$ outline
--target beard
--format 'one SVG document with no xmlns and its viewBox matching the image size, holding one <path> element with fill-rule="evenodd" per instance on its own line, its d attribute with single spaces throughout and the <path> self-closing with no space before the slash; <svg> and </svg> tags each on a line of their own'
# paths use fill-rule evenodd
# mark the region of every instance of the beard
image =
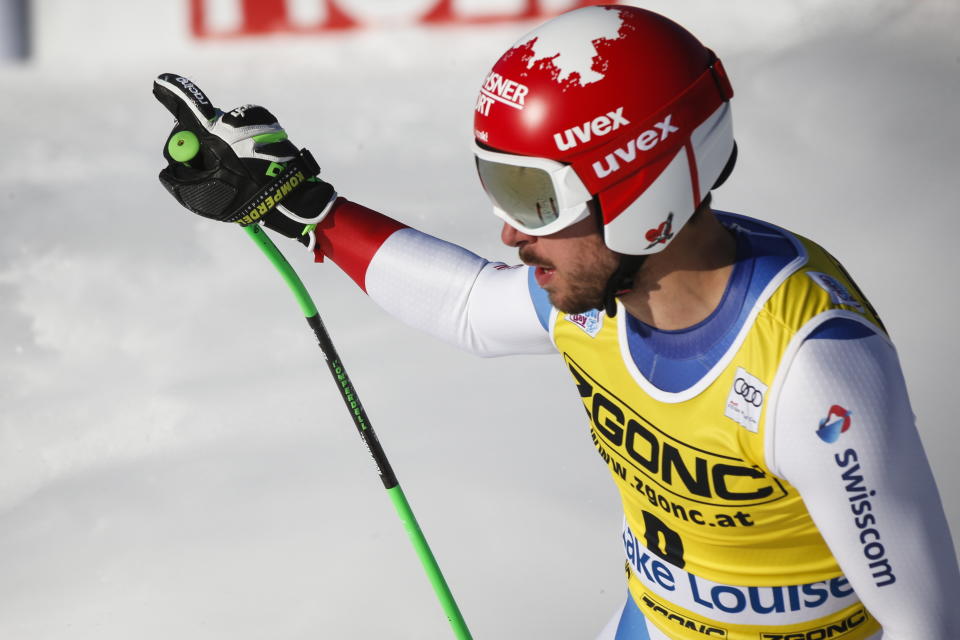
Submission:
<svg viewBox="0 0 960 640">
<path fill-rule="evenodd" d="M 598 245 L 583 252 L 578 263 L 565 267 L 563 271 L 555 271 L 553 280 L 545 287 L 550 303 L 559 310 L 568 314 L 583 313 L 591 310 L 604 308 L 606 287 L 609 280 L 619 263 L 617 255 L 607 249 L 602 242 Z M 519 251 L 521 260 L 528 264 L 535 264 L 549 269 L 556 268 L 551 263 L 538 259 L 530 252 L 525 253 L 526 246 Z"/>
</svg>

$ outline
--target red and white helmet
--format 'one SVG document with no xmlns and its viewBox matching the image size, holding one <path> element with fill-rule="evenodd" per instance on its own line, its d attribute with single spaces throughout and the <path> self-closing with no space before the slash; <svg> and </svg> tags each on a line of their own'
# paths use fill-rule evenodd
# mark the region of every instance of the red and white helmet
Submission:
<svg viewBox="0 0 960 640">
<path fill-rule="evenodd" d="M 654 254 L 666 247 L 724 173 L 735 149 L 729 101 L 734 94 L 720 61 L 687 30 L 661 15 L 635 7 L 611 5 L 582 8 L 560 15 L 527 34 L 500 57 L 484 81 L 476 106 L 474 150 L 482 183 L 493 201 L 495 213 L 515 228 L 531 235 L 551 234 L 590 215 L 588 204 L 595 196 L 602 215 L 606 246 L 620 253 L 634 255 Z"/>
</svg>

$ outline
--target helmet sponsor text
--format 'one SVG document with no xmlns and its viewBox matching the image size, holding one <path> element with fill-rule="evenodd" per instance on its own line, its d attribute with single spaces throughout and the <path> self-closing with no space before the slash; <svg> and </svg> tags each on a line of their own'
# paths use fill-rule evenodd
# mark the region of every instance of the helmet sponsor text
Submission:
<svg viewBox="0 0 960 640">
<path fill-rule="evenodd" d="M 530 89 L 525 85 L 509 79 L 495 72 L 491 72 L 485 80 L 476 104 L 476 112 L 485 116 L 489 115 L 491 105 L 495 102 L 499 102 L 515 109 L 523 109 L 525 97 Z"/>
<path fill-rule="evenodd" d="M 581 143 L 588 143 L 592 138 L 604 136 L 624 125 L 629 125 L 630 121 L 623 116 L 623 106 L 615 110 L 587 121 L 581 125 L 569 128 L 560 133 L 555 133 L 553 137 L 557 148 L 561 151 L 572 149 Z"/>
<path fill-rule="evenodd" d="M 605 178 L 621 169 L 621 160 L 624 165 L 632 163 L 637 157 L 639 152 L 644 152 L 652 150 L 661 142 L 668 138 L 671 134 L 679 131 L 678 127 L 672 125 L 671 121 L 673 117 L 671 113 L 662 121 L 656 124 L 651 128 L 644 131 L 635 139 L 631 139 L 625 147 L 621 147 L 606 155 L 604 159 L 593 163 L 593 168 L 598 178 Z"/>
</svg>

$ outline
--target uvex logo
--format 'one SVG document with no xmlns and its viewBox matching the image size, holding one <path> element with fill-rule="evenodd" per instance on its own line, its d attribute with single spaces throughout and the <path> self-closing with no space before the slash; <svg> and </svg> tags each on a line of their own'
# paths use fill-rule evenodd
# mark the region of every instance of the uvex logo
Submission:
<svg viewBox="0 0 960 640">
<path fill-rule="evenodd" d="M 631 139 L 626 146 L 615 149 L 612 153 L 607 154 L 603 160 L 594 162 L 592 166 L 598 178 L 604 178 L 619 170 L 621 166 L 620 161 L 627 165 L 637 158 L 638 153 L 651 150 L 664 140 L 672 133 L 679 131 L 679 127 L 671 125 L 672 113 L 662 121 L 656 124 L 651 128 L 644 131 L 635 139 Z"/>
<path fill-rule="evenodd" d="M 621 125 L 627 125 L 631 123 L 623 115 L 623 106 L 615 110 L 587 121 L 580 126 L 571 127 L 562 132 L 554 134 L 554 139 L 558 149 L 562 151 L 570 149 L 581 143 L 586 143 L 594 137 L 602 137 L 613 131 L 617 130 Z"/>
</svg>

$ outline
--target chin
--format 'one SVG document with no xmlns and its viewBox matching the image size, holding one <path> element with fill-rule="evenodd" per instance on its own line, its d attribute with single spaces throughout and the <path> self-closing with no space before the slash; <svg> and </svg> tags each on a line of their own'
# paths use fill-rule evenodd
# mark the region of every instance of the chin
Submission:
<svg viewBox="0 0 960 640">
<path fill-rule="evenodd" d="M 573 314 L 584 313 L 593 310 L 603 308 L 603 300 L 597 296 L 584 297 L 570 296 L 565 297 L 549 292 L 548 297 L 551 304 L 560 311 L 567 314 Z"/>
</svg>

